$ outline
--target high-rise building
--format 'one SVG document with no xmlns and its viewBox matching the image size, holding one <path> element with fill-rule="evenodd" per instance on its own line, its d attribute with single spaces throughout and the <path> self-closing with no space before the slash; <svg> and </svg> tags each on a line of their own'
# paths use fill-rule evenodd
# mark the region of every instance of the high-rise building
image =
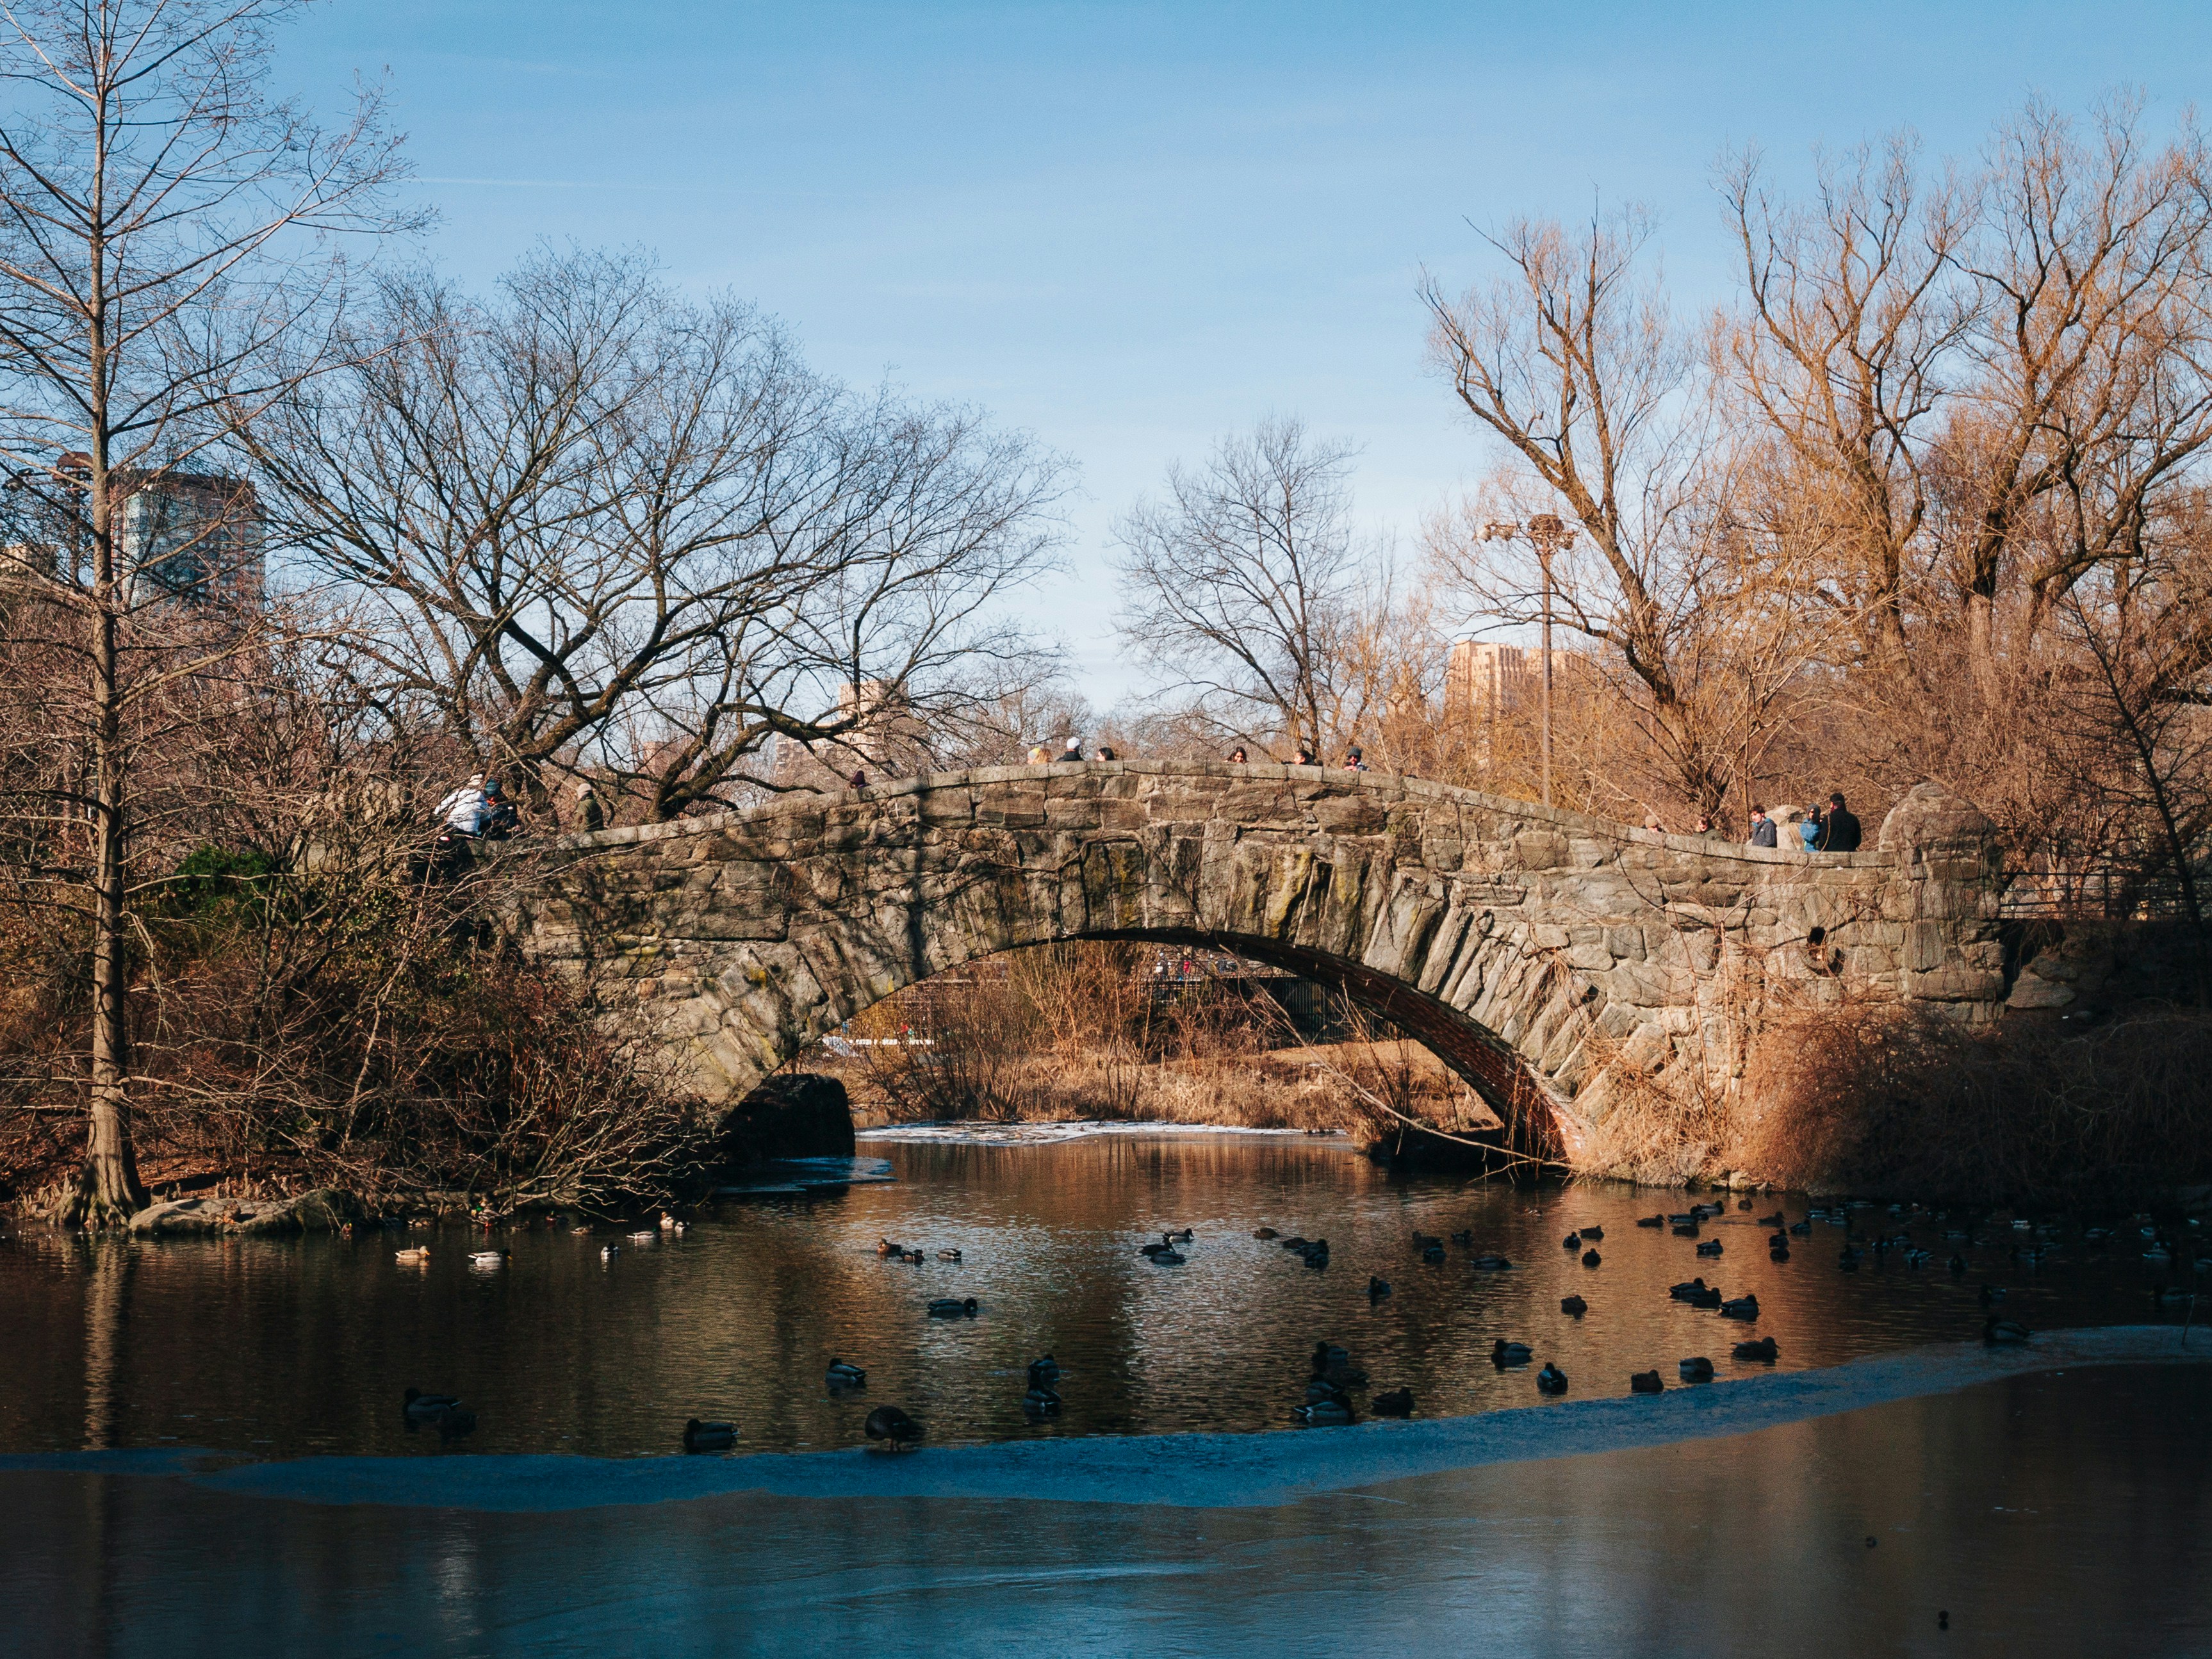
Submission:
<svg viewBox="0 0 2212 1659">
<path fill-rule="evenodd" d="M 1540 693 L 1540 652 L 1473 639 L 1453 642 L 1447 664 L 1446 708 L 1487 720 L 1534 703 Z"/>
<path fill-rule="evenodd" d="M 914 773 L 926 766 L 925 726 L 903 705 L 891 683 L 878 678 L 840 685 L 836 708 L 823 720 L 850 723 L 842 737 L 809 743 L 779 734 L 769 778 L 779 787 L 833 790 L 844 787 L 856 771 L 873 781 Z"/>
<path fill-rule="evenodd" d="M 133 605 L 171 598 L 186 602 L 231 605 L 258 603 L 264 590 L 265 566 L 262 518 L 252 485 L 223 475 L 173 472 L 137 475 L 118 471 L 114 479 L 122 495 L 117 511 L 118 546 Z"/>
</svg>

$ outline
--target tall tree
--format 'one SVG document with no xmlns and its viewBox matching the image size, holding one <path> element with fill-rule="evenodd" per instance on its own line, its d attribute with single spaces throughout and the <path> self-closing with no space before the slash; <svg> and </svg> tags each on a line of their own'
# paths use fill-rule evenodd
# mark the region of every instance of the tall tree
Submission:
<svg viewBox="0 0 2212 1659">
<path fill-rule="evenodd" d="M 237 421 L 331 361 L 299 341 L 326 335 L 345 270 L 332 239 L 385 232 L 400 222 L 385 205 L 399 164 L 374 93 L 363 94 L 346 124 L 325 130 L 268 88 L 273 27 L 301 9 L 295 0 L 20 0 L 0 5 L 0 77 L 9 94 L 0 120 L 0 446 L 28 515 L 53 533 L 9 544 L 5 580 L 39 603 L 15 611 L 66 619 L 50 639 L 70 694 L 48 685 L 46 708 L 81 745 L 83 766 L 44 793 L 48 826 L 84 825 L 89 846 L 44 872 L 58 900 L 82 910 L 90 978 L 87 1144 L 82 1174 L 57 1210 L 61 1218 L 112 1223 L 144 1201 L 130 1138 L 130 976 L 134 771 L 165 729 L 153 706 L 247 650 L 251 629 L 205 625 L 205 604 L 219 599 L 244 615 L 259 599 L 237 585 L 249 496 L 205 479 Z"/>
</svg>

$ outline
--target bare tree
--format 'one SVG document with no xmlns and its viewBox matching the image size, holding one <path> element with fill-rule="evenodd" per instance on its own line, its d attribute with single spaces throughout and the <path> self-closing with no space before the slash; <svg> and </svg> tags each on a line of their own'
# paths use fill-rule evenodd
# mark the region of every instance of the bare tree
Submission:
<svg viewBox="0 0 2212 1659">
<path fill-rule="evenodd" d="M 1192 716 L 1219 741 L 1321 747 L 1340 733 L 1348 653 L 1378 565 L 1355 532 L 1346 477 L 1353 453 L 1350 447 L 1310 439 L 1299 422 L 1265 421 L 1249 435 L 1224 438 L 1202 466 L 1171 465 L 1164 500 L 1140 501 L 1116 526 L 1122 601 L 1120 630 L 1140 659 L 1162 678 L 1158 698 L 1188 697 Z"/>
<path fill-rule="evenodd" d="M 483 760 L 514 770 L 525 797 L 542 805 L 560 769 L 586 768 L 637 797 L 647 817 L 666 818 L 760 781 L 747 763 L 776 736 L 811 742 L 850 736 L 890 698 L 906 720 L 953 725 L 1036 672 L 1036 655 L 995 607 L 1049 563 L 1066 469 L 1022 436 L 992 431 L 974 411 L 855 395 L 805 368 L 785 335 L 749 307 L 725 298 L 690 303 L 671 293 L 641 256 L 540 252 L 505 281 L 496 303 L 476 303 L 428 276 L 387 280 L 378 313 L 348 340 L 354 371 L 303 388 L 256 428 L 252 447 L 272 507 L 289 539 L 381 613 L 359 644 L 393 694 L 431 706 Z"/>
<path fill-rule="evenodd" d="M 0 75 L 11 92 L 0 138 L 0 439 L 27 521 L 47 530 L 7 547 L 6 580 L 39 600 L 10 614 L 36 617 L 57 681 L 42 688 L 41 711 L 82 750 L 82 768 L 51 781 L 39 804 L 48 829 L 84 825 L 89 846 L 45 867 L 39 878 L 54 900 L 81 913 L 92 984 L 84 1170 L 59 1213 L 98 1223 L 118 1219 L 143 1200 L 129 1138 L 133 770 L 173 727 L 157 703 L 185 696 L 251 647 L 252 593 L 228 590 L 240 563 L 241 493 L 191 481 L 237 421 L 331 360 L 299 342 L 322 337 L 344 273 L 329 239 L 392 228 L 382 202 L 398 166 L 374 95 L 364 95 L 349 123 L 328 131 L 267 92 L 271 27 L 296 9 L 289 0 L 22 0 L 0 6 Z M 163 533 L 161 508 L 187 496 L 198 505 Z M 206 616 L 220 599 L 234 622 L 210 627 Z"/>
</svg>

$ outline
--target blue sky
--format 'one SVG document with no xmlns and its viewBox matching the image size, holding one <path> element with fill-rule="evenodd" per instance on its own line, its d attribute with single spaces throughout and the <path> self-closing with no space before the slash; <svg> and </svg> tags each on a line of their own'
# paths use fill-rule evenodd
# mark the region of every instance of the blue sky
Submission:
<svg viewBox="0 0 2212 1659">
<path fill-rule="evenodd" d="M 333 108 L 353 70 L 385 71 L 424 196 L 444 211 L 429 252 L 469 280 L 488 281 L 540 237 L 653 247 L 684 285 L 740 292 L 793 326 L 812 362 L 851 379 L 982 404 L 1079 464 L 1068 571 L 1029 602 L 1042 625 L 1064 636 L 1084 689 L 1103 704 L 1127 688 L 1111 632 L 1110 521 L 1176 457 L 1198 457 L 1218 434 L 1280 413 L 1364 447 L 1357 483 L 1363 514 L 1409 548 L 1424 514 L 1486 469 L 1488 459 L 1425 368 L 1416 285 L 1425 267 L 1458 287 L 1486 270 L 1470 221 L 1586 213 L 1594 200 L 1638 199 L 1659 211 L 1671 287 L 1691 309 L 1725 298 L 1730 275 L 1710 182 L 1723 149 L 1756 142 L 1784 178 L 1804 173 L 1812 145 L 1843 146 L 1907 125 L 1936 152 L 1972 153 L 1994 120 L 2034 92 L 2071 111 L 2118 85 L 2140 88 L 2162 128 L 2206 81 L 2212 9 L 2171 4 L 1670 5 L 1103 3 L 578 4 L 562 0 L 332 0 L 286 38 L 283 80 Z"/>
</svg>

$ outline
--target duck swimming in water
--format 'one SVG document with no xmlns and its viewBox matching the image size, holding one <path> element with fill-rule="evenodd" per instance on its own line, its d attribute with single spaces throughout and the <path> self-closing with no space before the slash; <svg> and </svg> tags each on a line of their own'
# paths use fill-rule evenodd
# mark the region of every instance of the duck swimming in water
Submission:
<svg viewBox="0 0 2212 1659">
<path fill-rule="evenodd" d="M 1671 1298 L 1679 1301 L 1689 1301 L 1694 1297 L 1704 1293 L 1707 1287 L 1701 1276 L 1688 1281 L 1679 1283 L 1670 1287 L 1669 1294 Z"/>
<path fill-rule="evenodd" d="M 1540 1393 L 1550 1395 L 1562 1395 L 1567 1391 L 1569 1382 L 1566 1375 L 1551 1362 L 1547 1362 L 1536 1375 L 1536 1384 Z"/>
<path fill-rule="evenodd" d="M 1332 1396 L 1294 1408 L 1295 1414 L 1310 1426 L 1338 1426 L 1349 1425 L 1357 1420 L 1348 1402 L 1338 1396 Z"/>
<path fill-rule="evenodd" d="M 1393 1287 L 1388 1281 L 1376 1276 L 1370 1276 L 1368 1290 L 1370 1302 L 1378 1301 L 1393 1294 Z"/>
<path fill-rule="evenodd" d="M 1714 1363 L 1705 1356 L 1683 1358 L 1678 1365 L 1682 1380 L 1688 1382 L 1711 1382 L 1715 1376 Z"/>
<path fill-rule="evenodd" d="M 1582 1265 L 1586 1268 L 1595 1268 L 1601 1264 L 1602 1258 L 1598 1251 L 1593 1249 L 1585 1251 L 1581 1258 Z"/>
<path fill-rule="evenodd" d="M 1510 1270 L 1513 1265 L 1510 1260 L 1500 1255 L 1485 1255 L 1474 1257 L 1470 1265 L 1478 1271 L 1492 1272 Z"/>
<path fill-rule="evenodd" d="M 1497 1339 L 1491 1357 L 1492 1364 L 1500 1368 L 1526 1364 L 1533 1357 L 1532 1349 L 1525 1344 Z"/>
<path fill-rule="evenodd" d="M 1031 1385 L 1042 1384 L 1048 1387 L 1056 1383 L 1061 1374 L 1061 1368 L 1053 1355 L 1047 1354 L 1030 1363 L 1027 1370 Z"/>
<path fill-rule="evenodd" d="M 1601 1241 L 1604 1236 L 1604 1231 L 1602 1226 L 1585 1225 L 1577 1230 L 1586 1241 Z"/>
<path fill-rule="evenodd" d="M 1414 1399 L 1409 1389 L 1402 1389 L 1374 1395 L 1370 1401 L 1370 1410 L 1378 1417 L 1410 1418 L 1414 1407 Z"/>
<path fill-rule="evenodd" d="M 978 1304 L 976 1298 L 971 1297 L 963 1299 L 949 1297 L 934 1299 L 929 1303 L 927 1311 L 930 1316 L 939 1318 L 976 1317 Z"/>
<path fill-rule="evenodd" d="M 1720 1239 L 1698 1243 L 1695 1248 L 1695 1255 L 1699 1257 L 1719 1257 L 1723 1252 L 1723 1243 Z"/>
<path fill-rule="evenodd" d="M 1641 1395 L 1653 1395 L 1664 1391 L 1664 1383 L 1658 1370 L 1655 1369 L 1648 1371 L 1632 1374 L 1630 1383 L 1632 1393 Z"/>
<path fill-rule="evenodd" d="M 833 1358 L 825 1372 L 825 1384 L 832 1392 L 865 1388 L 867 1374 L 863 1369 L 843 1361 L 840 1358 Z"/>
<path fill-rule="evenodd" d="M 1277 1239 L 1280 1237 L 1277 1230 L 1268 1227 L 1262 1227 L 1255 1231 L 1253 1236 L 1256 1240 L 1269 1241 Z"/>
<path fill-rule="evenodd" d="M 1778 1346 L 1771 1336 L 1752 1341 L 1736 1343 L 1732 1349 L 1732 1358 L 1741 1361 L 1755 1361 L 1771 1364 L 1778 1358 Z"/>
<path fill-rule="evenodd" d="M 924 1435 L 923 1425 L 896 1406 L 882 1406 L 872 1411 L 864 1423 L 864 1433 L 872 1441 L 888 1442 L 892 1450 L 918 1446 Z"/>
<path fill-rule="evenodd" d="M 426 1246 L 398 1249 L 394 1253 L 394 1260 L 401 1265 L 419 1265 L 427 1264 L 430 1258 L 430 1249 Z"/>
<path fill-rule="evenodd" d="M 417 1423 L 429 1423 L 450 1410 L 459 1407 L 462 1403 L 458 1397 L 447 1395 L 428 1393 L 410 1386 L 404 1393 L 403 1413 L 409 1420 Z"/>
<path fill-rule="evenodd" d="M 1748 1322 L 1756 1321 L 1759 1316 L 1759 1309 L 1755 1293 L 1723 1302 L 1718 1310 L 1722 1317 Z"/>
<path fill-rule="evenodd" d="M 2000 1319 L 1993 1316 L 1984 1323 L 1983 1340 L 1989 1346 L 2016 1346 L 2025 1344 L 2029 1340 L 2031 1334 L 2027 1328 L 2014 1322 Z"/>
<path fill-rule="evenodd" d="M 1663 1228 L 1666 1224 L 1666 1218 L 1662 1213 L 1638 1219 L 1635 1224 L 1640 1228 Z"/>
<path fill-rule="evenodd" d="M 1571 1232 L 1563 1241 L 1563 1248 L 1569 1251 L 1579 1251 L 1583 1247 L 1583 1241 L 1578 1232 Z"/>
<path fill-rule="evenodd" d="M 1562 1313 L 1578 1319 L 1588 1312 L 1588 1304 L 1585 1299 L 1578 1295 L 1571 1295 L 1561 1299 L 1560 1306 Z"/>
<path fill-rule="evenodd" d="M 683 1435 L 683 1449 L 688 1453 L 727 1450 L 734 1447 L 738 1437 L 735 1425 L 726 1421 L 709 1421 L 693 1418 L 687 1420 Z"/>
</svg>

